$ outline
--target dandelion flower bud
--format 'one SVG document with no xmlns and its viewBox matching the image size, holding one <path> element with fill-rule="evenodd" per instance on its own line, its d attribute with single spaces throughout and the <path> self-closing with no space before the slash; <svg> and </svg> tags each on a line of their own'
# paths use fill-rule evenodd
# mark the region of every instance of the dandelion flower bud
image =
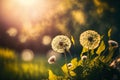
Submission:
<svg viewBox="0 0 120 80">
<path fill-rule="evenodd" d="M 87 58 L 87 56 L 83 55 L 81 58 L 81 60 L 86 60 Z"/>
<path fill-rule="evenodd" d="M 117 48 L 118 47 L 118 43 L 117 42 L 113 40 L 109 40 L 108 43 L 110 47 Z"/>
<path fill-rule="evenodd" d="M 73 63 L 68 63 L 67 66 L 69 70 L 73 65 L 71 64 Z"/>
<path fill-rule="evenodd" d="M 51 56 L 48 60 L 49 65 L 50 64 L 54 64 L 56 60 L 56 56 L 52 55 L 54 56 Z"/>
</svg>

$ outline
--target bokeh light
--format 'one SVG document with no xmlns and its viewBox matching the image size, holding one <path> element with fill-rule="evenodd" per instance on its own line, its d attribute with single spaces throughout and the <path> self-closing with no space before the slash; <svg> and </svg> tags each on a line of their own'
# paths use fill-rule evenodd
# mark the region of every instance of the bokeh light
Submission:
<svg viewBox="0 0 120 80">
<path fill-rule="evenodd" d="M 18 22 L 16 23 L 20 22 L 24 23 L 23 22 L 28 20 L 31 21 L 38 21 L 44 17 L 45 17 L 46 13 L 47 12 L 53 8 L 55 4 L 56 6 L 56 2 L 58 2 L 59 1 L 42 0 L 5 0 L 1 2 L 3 3 L 2 4 L 1 6 L 3 14 L 1 15 L 3 15 L 5 20 L 9 21 Z M 14 13 L 9 13 L 12 12 Z"/>
<path fill-rule="evenodd" d="M 46 35 L 44 37 L 43 35 L 42 42 L 44 45 L 49 45 L 51 41 L 52 40 L 50 36 Z"/>
<path fill-rule="evenodd" d="M 28 49 L 24 49 L 26 50 L 23 50 L 22 55 L 21 53 L 22 60 L 26 61 L 30 61 L 34 58 L 34 54 L 32 50 Z"/>
<path fill-rule="evenodd" d="M 75 21 L 80 24 L 84 25 L 86 21 L 85 13 L 82 12 L 84 11 L 78 10 L 74 10 L 76 11 L 72 11 L 72 15 Z"/>
<path fill-rule="evenodd" d="M 17 29 L 12 27 L 13 28 L 8 29 L 6 32 L 9 36 L 14 37 L 16 36 L 18 32 L 17 33 Z"/>
</svg>

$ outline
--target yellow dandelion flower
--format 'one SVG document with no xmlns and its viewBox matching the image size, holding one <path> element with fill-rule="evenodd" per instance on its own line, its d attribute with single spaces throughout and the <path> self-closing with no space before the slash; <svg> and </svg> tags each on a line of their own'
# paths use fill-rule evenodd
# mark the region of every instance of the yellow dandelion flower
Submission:
<svg viewBox="0 0 120 80">
<path fill-rule="evenodd" d="M 71 41 L 70 40 L 67 36 L 61 35 L 59 35 L 54 38 L 53 39 L 51 43 L 52 49 L 57 52 L 60 53 L 64 53 L 66 49 L 68 52 L 71 46 Z"/>
<path fill-rule="evenodd" d="M 96 31 L 90 30 L 88 30 L 84 32 L 80 35 L 80 44 L 84 47 L 88 49 L 94 49 L 98 47 L 100 42 L 100 36 Z"/>
</svg>

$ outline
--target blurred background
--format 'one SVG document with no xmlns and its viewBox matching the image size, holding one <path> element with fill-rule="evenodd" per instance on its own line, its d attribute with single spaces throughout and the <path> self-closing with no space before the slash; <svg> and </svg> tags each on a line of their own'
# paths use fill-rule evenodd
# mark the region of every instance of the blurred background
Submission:
<svg viewBox="0 0 120 80">
<path fill-rule="evenodd" d="M 71 35 L 73 36 L 75 40 L 76 46 L 73 52 L 75 52 L 74 56 L 79 56 L 80 51 L 81 47 L 79 43 L 79 37 L 82 32 L 89 29 L 95 30 L 101 35 L 106 35 L 108 30 L 112 27 L 112 33 L 111 38 L 119 43 L 120 43 L 120 8 L 119 10 L 120 1 L 118 0 L 0 0 L 0 79 L 3 80 L 7 79 L 8 80 L 34 80 L 47 79 L 48 76 L 47 71 L 51 65 L 48 65 L 47 61 L 48 57 L 56 53 L 51 50 L 51 45 L 50 45 L 52 38 L 59 34 L 64 34 L 70 37 Z M 58 59 L 62 56 L 58 54 Z"/>
</svg>

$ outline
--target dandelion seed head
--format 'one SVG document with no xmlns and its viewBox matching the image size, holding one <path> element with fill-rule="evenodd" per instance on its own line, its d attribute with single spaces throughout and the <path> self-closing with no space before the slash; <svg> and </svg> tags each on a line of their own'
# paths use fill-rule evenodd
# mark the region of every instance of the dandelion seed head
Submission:
<svg viewBox="0 0 120 80">
<path fill-rule="evenodd" d="M 100 36 L 96 31 L 90 30 L 88 30 L 84 32 L 80 35 L 80 44 L 84 47 L 88 49 L 94 49 L 98 47 L 100 42 Z"/>
<path fill-rule="evenodd" d="M 59 35 L 54 38 L 53 39 L 51 43 L 52 49 L 57 52 L 60 53 L 64 53 L 66 49 L 68 51 L 69 50 L 71 46 L 71 42 L 69 38 L 67 36 L 63 35 Z"/>
</svg>

